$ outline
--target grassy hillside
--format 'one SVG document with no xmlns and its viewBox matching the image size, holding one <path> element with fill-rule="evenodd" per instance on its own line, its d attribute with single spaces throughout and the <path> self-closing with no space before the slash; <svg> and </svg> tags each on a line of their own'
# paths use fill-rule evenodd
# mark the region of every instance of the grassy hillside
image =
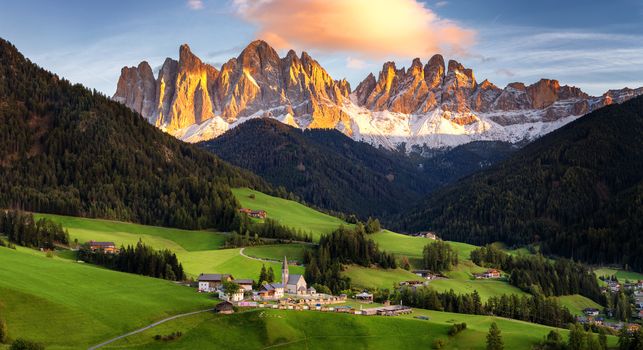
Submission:
<svg viewBox="0 0 643 350">
<path fill-rule="evenodd" d="M 556 298 L 560 301 L 562 306 L 564 306 L 574 315 L 583 315 L 582 310 L 586 308 L 595 308 L 601 310 L 604 308 L 597 303 L 592 300 L 581 295 L 568 295 L 566 296 L 560 296 Z"/>
<path fill-rule="evenodd" d="M 280 244 L 278 245 L 268 245 L 251 247 L 245 248 L 244 253 L 249 256 L 263 259 L 282 260 L 285 255 L 289 261 L 294 261 L 303 262 L 303 252 L 307 245 L 301 244 Z"/>
<path fill-rule="evenodd" d="M 506 349 L 528 349 L 543 338 L 552 328 L 523 322 L 484 316 L 467 315 L 421 310 L 416 310 L 412 315 L 400 317 L 369 317 L 341 314 L 306 311 L 264 310 L 254 310 L 230 315 L 201 314 L 170 322 L 142 333 L 124 339 L 110 345 L 105 349 L 155 349 L 161 346 L 170 349 L 215 349 L 219 348 L 234 349 L 264 349 L 268 348 L 283 349 L 409 349 L 413 348 L 428 349 L 436 338 L 440 338 L 448 342 L 444 349 L 485 349 L 485 338 L 492 321 L 496 321 L 501 330 Z M 184 335 L 179 339 L 171 342 L 160 343 L 152 338 L 157 334 L 167 334 L 180 330 Z M 467 329 L 451 339 L 447 335 L 450 325 L 457 322 L 467 322 Z M 419 314 L 429 316 L 429 321 L 419 320 L 412 318 Z M 614 336 L 609 338 L 610 344 L 615 344 Z M 560 330 L 565 338 L 567 331 Z"/>
<path fill-rule="evenodd" d="M 643 274 L 635 272 L 609 268 L 602 268 L 594 270 L 594 273 L 598 276 L 608 276 L 615 275 L 622 282 L 626 280 L 634 281 L 643 280 Z"/>
<path fill-rule="evenodd" d="M 140 238 L 145 243 L 157 249 L 170 249 L 176 254 L 188 276 L 195 277 L 202 273 L 230 273 L 237 278 L 257 278 L 263 263 L 259 261 L 243 257 L 239 253 L 239 248 L 229 249 L 218 249 L 225 239 L 225 234 L 205 231 L 196 231 L 178 230 L 159 227 L 145 226 L 120 222 L 92 219 L 36 214 L 41 217 L 45 216 L 56 222 L 61 223 L 69 232 L 71 240 L 78 239 L 80 243 L 92 240 L 101 240 L 112 241 L 119 245 L 135 244 Z M 291 273 L 303 273 L 303 267 L 291 267 Z M 264 263 L 273 266 L 274 271 L 280 271 L 280 263 Z M 73 254 L 66 253 L 62 255 L 73 258 Z"/>
<path fill-rule="evenodd" d="M 315 240 L 318 240 L 320 236 L 331 232 L 341 225 L 352 226 L 340 219 L 320 212 L 293 201 L 271 196 L 264 193 L 246 188 L 239 188 L 231 190 L 243 208 L 244 207 L 256 210 L 266 210 L 268 218 L 273 218 L 282 224 L 296 229 L 300 229 L 305 232 L 312 232 Z M 254 194 L 254 199 L 249 196 Z"/>
<path fill-rule="evenodd" d="M 212 307 L 214 301 L 205 295 L 196 293 L 194 289 L 180 286 L 168 281 L 117 272 L 62 259 L 45 257 L 44 253 L 23 248 L 15 250 L 0 247 L 0 312 L 6 320 L 12 338 L 22 337 L 44 343 L 48 349 L 73 349 L 84 348 L 109 338 L 143 326 L 171 315 Z"/>
</svg>

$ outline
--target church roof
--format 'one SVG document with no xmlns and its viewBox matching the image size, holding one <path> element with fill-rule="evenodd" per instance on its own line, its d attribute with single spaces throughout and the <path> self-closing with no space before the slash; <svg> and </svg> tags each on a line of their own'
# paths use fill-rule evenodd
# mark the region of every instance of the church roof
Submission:
<svg viewBox="0 0 643 350">
<path fill-rule="evenodd" d="M 303 279 L 303 276 L 299 274 L 292 274 L 294 275 L 289 275 L 289 277 L 287 283 L 288 284 L 297 284 L 300 279 Z"/>
</svg>

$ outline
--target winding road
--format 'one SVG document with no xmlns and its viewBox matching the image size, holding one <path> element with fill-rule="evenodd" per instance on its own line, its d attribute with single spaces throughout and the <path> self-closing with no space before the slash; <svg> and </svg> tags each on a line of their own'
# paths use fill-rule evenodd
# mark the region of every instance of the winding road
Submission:
<svg viewBox="0 0 643 350">
<path fill-rule="evenodd" d="M 114 338 L 94 346 L 87 349 L 89 350 L 94 350 L 119 340 L 135 334 L 140 333 L 163 323 L 176 319 L 193 315 L 214 310 L 211 308 L 202 310 L 181 314 L 169 317 L 161 320 L 142 328 Z"/>
</svg>

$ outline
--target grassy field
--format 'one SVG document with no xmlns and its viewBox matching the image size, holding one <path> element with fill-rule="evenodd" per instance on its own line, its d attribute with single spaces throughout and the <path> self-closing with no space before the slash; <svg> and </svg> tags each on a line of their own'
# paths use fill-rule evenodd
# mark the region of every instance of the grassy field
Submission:
<svg viewBox="0 0 643 350">
<path fill-rule="evenodd" d="M 399 285 L 399 282 L 409 280 L 416 280 L 421 277 L 400 268 L 387 270 L 362 267 L 363 266 L 352 265 L 343 272 L 344 275 L 350 277 L 353 286 L 369 289 L 376 288 L 384 288 L 391 289 L 395 285 Z"/>
<path fill-rule="evenodd" d="M 229 273 L 238 278 L 257 278 L 263 262 L 246 258 L 239 254 L 239 248 L 229 249 L 219 249 L 225 239 L 225 234 L 203 231 L 190 231 L 148 226 L 104 220 L 51 215 L 35 214 L 39 217 L 47 217 L 62 224 L 64 228 L 68 229 L 72 240 L 77 239 L 81 242 L 92 240 L 99 240 L 112 241 L 119 245 L 135 244 L 140 239 L 145 243 L 157 249 L 169 249 L 175 253 L 189 276 L 195 277 L 202 273 Z M 280 271 L 281 265 L 277 263 L 265 263 L 267 267 L 271 265 L 275 271 Z M 62 257 L 74 259 L 75 255 L 71 252 L 61 252 Z M 291 273 L 303 273 L 303 267 L 291 267 Z"/>
<path fill-rule="evenodd" d="M 378 243 L 379 247 L 400 257 L 407 256 L 413 265 L 421 263 L 424 246 L 432 242 L 430 239 L 400 234 L 386 230 L 381 231 L 370 235 L 371 239 Z M 470 259 L 470 252 L 479 247 L 465 243 L 446 241 L 457 251 L 459 259 L 464 261 Z"/>
<path fill-rule="evenodd" d="M 626 280 L 634 281 L 643 280 L 643 274 L 635 272 L 609 268 L 600 268 L 594 270 L 595 276 L 608 276 L 615 275 L 622 283 Z"/>
<path fill-rule="evenodd" d="M 320 212 L 293 201 L 267 195 L 257 191 L 245 188 L 238 188 L 232 190 L 235 196 L 240 203 L 242 207 L 257 210 L 266 210 L 268 218 L 272 218 L 284 225 L 307 232 L 312 232 L 315 240 L 318 240 L 322 234 L 330 233 L 341 225 L 352 226 L 340 219 Z M 254 194 L 254 198 L 249 197 Z"/>
<path fill-rule="evenodd" d="M 397 317 L 363 316 L 305 311 L 267 310 L 252 310 L 230 315 L 201 314 L 170 322 L 142 333 L 131 336 L 110 345 L 105 349 L 155 349 L 161 347 L 171 349 L 216 349 L 220 348 L 235 349 L 390 349 L 430 348 L 433 341 L 439 337 L 447 343 L 444 349 L 482 349 L 486 347 L 485 338 L 491 322 L 495 321 L 500 327 L 506 349 L 529 349 L 543 338 L 552 328 L 513 320 L 483 316 L 467 315 L 421 310 L 415 310 L 412 315 Z M 152 338 L 157 334 L 168 334 L 180 330 L 184 335 L 177 340 L 166 342 L 157 341 Z M 448 337 L 447 333 L 450 325 L 457 322 L 467 322 L 467 329 L 454 337 Z M 428 321 L 415 319 L 412 317 L 420 314 L 430 317 Z M 615 337 L 609 337 L 610 344 L 615 344 Z M 567 330 L 560 330 L 565 338 L 567 334 Z"/>
<path fill-rule="evenodd" d="M 194 289 L 177 285 L 172 282 L 113 271 L 58 258 L 48 258 L 41 252 L 24 248 L 13 250 L 0 247 L 0 312 L 6 320 L 11 338 L 21 337 L 44 343 L 48 349 L 73 349 L 86 348 L 109 338 L 146 325 L 171 315 L 207 308 L 214 304 L 214 300 L 203 294 L 196 293 Z"/>
<path fill-rule="evenodd" d="M 303 253 L 307 246 L 303 244 L 280 244 L 278 245 L 265 245 L 245 248 L 244 253 L 249 256 L 265 259 L 282 260 L 285 255 L 289 261 L 294 262 L 294 261 L 301 262 L 303 259 Z"/>
<path fill-rule="evenodd" d="M 562 306 L 564 306 L 574 315 L 583 315 L 582 310 L 586 308 L 595 308 L 603 311 L 603 306 L 602 306 L 590 299 L 580 295 L 568 295 L 566 296 L 560 296 L 556 298 L 560 301 Z"/>
<path fill-rule="evenodd" d="M 149 226 L 130 223 L 115 221 L 46 214 L 33 214 L 37 218 L 48 218 L 63 225 L 69 232 L 72 239 L 78 238 L 81 243 L 89 240 L 102 241 L 114 241 L 119 244 L 134 245 L 141 239 L 148 244 L 158 247 L 166 247 L 174 251 L 179 247 L 183 250 L 189 251 L 210 250 L 218 249 L 223 245 L 225 238 L 224 234 L 206 231 L 195 231 L 153 226 Z"/>
<path fill-rule="evenodd" d="M 431 281 L 429 285 L 439 291 L 448 291 L 452 288 L 456 294 L 471 293 L 475 290 L 477 290 L 483 300 L 487 300 L 490 296 L 496 296 L 504 294 L 511 294 L 524 295 L 526 293 L 504 281 L 492 280 L 473 280 L 451 279 L 441 279 L 439 280 Z"/>
</svg>

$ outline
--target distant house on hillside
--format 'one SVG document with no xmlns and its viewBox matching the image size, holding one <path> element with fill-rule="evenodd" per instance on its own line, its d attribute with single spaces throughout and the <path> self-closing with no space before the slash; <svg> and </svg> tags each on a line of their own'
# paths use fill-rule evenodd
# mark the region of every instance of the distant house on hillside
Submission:
<svg viewBox="0 0 643 350">
<path fill-rule="evenodd" d="M 251 291 L 253 287 L 254 281 L 255 280 L 249 279 L 237 279 L 233 281 L 236 283 L 246 291 Z"/>
<path fill-rule="evenodd" d="M 365 292 L 361 292 L 363 293 L 356 294 L 355 297 L 357 301 L 369 303 L 373 302 L 373 294 L 372 294 Z"/>
<path fill-rule="evenodd" d="M 117 250 L 114 242 L 103 242 L 93 241 L 93 240 L 88 242 L 88 243 L 90 250 L 95 251 L 101 251 L 107 253 L 115 253 L 119 251 Z"/>
<path fill-rule="evenodd" d="M 201 292 L 210 292 L 208 293 L 214 292 L 221 287 L 224 282 L 233 280 L 233 276 L 229 274 L 205 274 L 201 273 L 198 278 L 198 291 Z"/>
<path fill-rule="evenodd" d="M 487 279 L 500 278 L 501 276 L 501 272 L 498 270 L 494 269 L 490 269 L 480 274 L 475 274 L 474 276 L 479 279 Z"/>
<path fill-rule="evenodd" d="M 421 231 L 423 232 L 419 232 L 415 235 L 418 237 L 421 237 L 434 240 L 438 240 L 439 238 L 436 234 L 435 232 L 429 231 Z"/>
<path fill-rule="evenodd" d="M 599 310 L 595 308 L 585 308 L 584 310 L 583 308 L 583 313 L 588 316 L 598 316 L 599 312 Z"/>
<path fill-rule="evenodd" d="M 238 210 L 240 211 L 238 212 L 243 213 L 253 218 L 265 219 L 267 216 L 267 212 L 264 210 L 254 210 L 247 208 L 242 208 Z"/>
</svg>

